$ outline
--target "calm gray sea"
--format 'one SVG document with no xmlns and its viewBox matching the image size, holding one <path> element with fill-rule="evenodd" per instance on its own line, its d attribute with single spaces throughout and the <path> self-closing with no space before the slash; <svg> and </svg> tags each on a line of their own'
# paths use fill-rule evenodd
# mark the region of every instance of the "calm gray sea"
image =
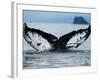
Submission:
<svg viewBox="0 0 100 80">
<path fill-rule="evenodd" d="M 40 52 L 36 52 L 32 50 L 27 50 L 23 52 L 23 69 L 36 69 L 51 68 L 56 68 L 71 67 L 75 67 L 86 66 L 90 66 L 91 64 L 91 51 L 89 50 L 65 50 L 61 51 L 59 50 L 55 51 L 57 50 L 53 51 L 55 50 Z"/>
</svg>

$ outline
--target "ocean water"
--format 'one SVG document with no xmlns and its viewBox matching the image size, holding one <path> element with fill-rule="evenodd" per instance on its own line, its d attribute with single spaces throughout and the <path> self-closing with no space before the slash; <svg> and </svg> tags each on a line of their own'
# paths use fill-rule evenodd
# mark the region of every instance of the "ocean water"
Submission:
<svg viewBox="0 0 100 80">
<path fill-rule="evenodd" d="M 59 50 L 55 51 L 57 50 L 53 51 L 55 50 L 40 52 L 38 52 L 31 50 L 27 50 L 23 52 L 23 69 L 37 69 L 52 68 L 57 68 L 70 67 L 74 67 L 87 66 L 91 66 L 91 51 L 89 50 L 65 50 L 61 51 Z"/>
</svg>

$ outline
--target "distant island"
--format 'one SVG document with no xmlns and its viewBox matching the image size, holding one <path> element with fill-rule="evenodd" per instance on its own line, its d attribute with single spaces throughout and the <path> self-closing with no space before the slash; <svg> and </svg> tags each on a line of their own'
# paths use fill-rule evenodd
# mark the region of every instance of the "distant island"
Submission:
<svg viewBox="0 0 100 80">
<path fill-rule="evenodd" d="M 74 24 L 88 24 L 88 22 L 81 16 L 77 16 L 79 17 L 75 17 L 73 23 Z"/>
</svg>

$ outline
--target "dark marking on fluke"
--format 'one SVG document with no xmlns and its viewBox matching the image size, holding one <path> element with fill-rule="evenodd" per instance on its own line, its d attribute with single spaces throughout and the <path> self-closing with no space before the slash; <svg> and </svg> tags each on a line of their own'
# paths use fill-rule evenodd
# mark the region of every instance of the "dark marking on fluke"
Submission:
<svg viewBox="0 0 100 80">
<path fill-rule="evenodd" d="M 42 43 L 37 43 L 37 46 L 40 46 L 41 44 Z"/>
</svg>

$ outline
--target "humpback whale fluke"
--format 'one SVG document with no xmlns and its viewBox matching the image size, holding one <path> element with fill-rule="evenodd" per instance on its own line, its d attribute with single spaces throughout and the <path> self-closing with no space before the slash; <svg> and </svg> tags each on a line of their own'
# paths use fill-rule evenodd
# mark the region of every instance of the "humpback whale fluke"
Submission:
<svg viewBox="0 0 100 80">
<path fill-rule="evenodd" d="M 81 44 L 87 40 L 91 32 L 91 26 L 89 23 L 89 27 L 85 29 L 81 29 L 73 31 L 64 35 L 59 38 L 58 38 L 55 36 L 51 34 L 38 29 L 33 28 L 29 28 L 25 22 L 23 25 L 24 30 L 23 28 L 23 36 L 27 43 L 36 50 L 38 51 L 42 51 L 52 49 L 63 49 L 68 48 L 66 49 L 72 48 L 76 48 L 80 46 Z"/>
</svg>

